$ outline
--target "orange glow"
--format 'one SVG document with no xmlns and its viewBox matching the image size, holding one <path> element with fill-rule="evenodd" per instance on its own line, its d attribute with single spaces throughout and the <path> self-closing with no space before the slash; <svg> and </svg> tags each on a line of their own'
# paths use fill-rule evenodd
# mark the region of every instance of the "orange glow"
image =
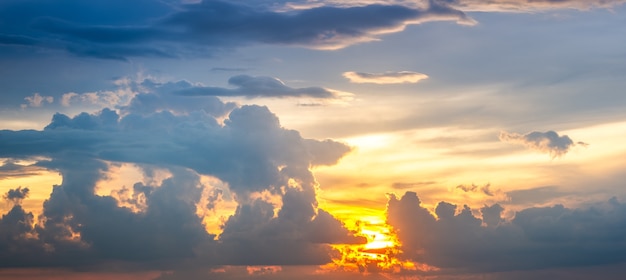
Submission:
<svg viewBox="0 0 626 280">
<path fill-rule="evenodd" d="M 368 243 L 362 244 L 347 244 L 333 245 L 333 248 L 341 253 L 334 259 L 332 263 L 322 267 L 322 270 L 329 271 L 346 271 L 363 273 L 367 274 L 372 273 L 399 273 L 403 271 L 430 271 L 437 270 L 437 268 L 423 264 L 400 260 L 398 257 L 401 252 L 400 248 L 401 244 L 390 226 L 385 223 L 381 216 L 377 217 L 368 216 L 366 222 L 361 220 L 356 222 L 355 231 L 361 236 L 367 238 Z"/>
</svg>

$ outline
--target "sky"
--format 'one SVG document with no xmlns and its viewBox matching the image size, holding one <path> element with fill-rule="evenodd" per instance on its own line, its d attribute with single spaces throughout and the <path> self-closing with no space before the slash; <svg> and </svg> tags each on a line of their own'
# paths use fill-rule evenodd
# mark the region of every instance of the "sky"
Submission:
<svg viewBox="0 0 626 280">
<path fill-rule="evenodd" d="M 296 0 L 292 1 L 150 0 L 2 0 L 0 8 L 0 279 L 438 279 L 619 279 L 626 271 L 626 93 L 626 0 Z"/>
</svg>

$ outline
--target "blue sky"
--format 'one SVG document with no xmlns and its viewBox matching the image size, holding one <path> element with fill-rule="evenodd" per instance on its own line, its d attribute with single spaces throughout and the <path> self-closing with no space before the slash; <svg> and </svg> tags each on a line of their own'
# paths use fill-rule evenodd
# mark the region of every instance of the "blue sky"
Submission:
<svg viewBox="0 0 626 280">
<path fill-rule="evenodd" d="M 424 279 L 549 279 L 567 277 L 616 279 L 624 272 L 626 216 L 624 181 L 626 82 L 626 22 L 624 1 L 411 0 L 395 1 L 212 1 L 144 0 L 139 1 L 5 0 L 0 5 L 0 190 L 6 202 L 0 205 L 0 257 L 5 277 L 39 280 L 42 273 L 61 279 L 124 277 L 128 279 L 291 279 L 294 274 L 313 279 Z"/>
</svg>

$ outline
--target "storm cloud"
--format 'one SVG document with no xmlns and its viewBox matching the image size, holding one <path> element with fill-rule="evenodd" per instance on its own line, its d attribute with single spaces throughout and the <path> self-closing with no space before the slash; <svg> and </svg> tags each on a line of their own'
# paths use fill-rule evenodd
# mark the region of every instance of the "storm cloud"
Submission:
<svg viewBox="0 0 626 280">
<path fill-rule="evenodd" d="M 39 3 L 33 5 L 28 1 L 6 1 L 0 4 L 0 15 L 12 24 L 0 25 L 0 43 L 7 46 L 28 48 L 61 49 L 83 56 L 125 60 L 129 57 L 146 56 L 160 57 L 205 56 L 221 49 L 252 44 L 270 44 L 302 46 L 319 49 L 338 49 L 357 43 L 376 40 L 378 35 L 402 30 L 406 25 L 436 20 L 450 20 L 466 23 L 472 22 L 464 13 L 435 2 L 425 9 L 419 9 L 397 5 L 385 5 L 377 4 L 347 7 L 325 6 L 289 11 L 279 11 L 257 6 L 213 0 L 187 4 L 179 4 L 149 1 L 130 3 L 123 1 L 98 1 L 102 9 L 125 10 L 124 14 L 116 18 L 107 17 L 95 9 L 85 9 L 80 1 L 65 0 L 63 4 Z M 79 10 L 84 14 L 79 16 L 66 12 Z M 17 13 L 19 17 L 10 14 Z"/>
</svg>

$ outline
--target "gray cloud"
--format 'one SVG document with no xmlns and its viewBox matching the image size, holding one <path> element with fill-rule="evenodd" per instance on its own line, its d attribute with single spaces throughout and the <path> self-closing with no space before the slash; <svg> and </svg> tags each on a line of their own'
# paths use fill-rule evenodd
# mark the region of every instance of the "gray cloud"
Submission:
<svg viewBox="0 0 626 280">
<path fill-rule="evenodd" d="M 25 97 L 24 100 L 28 102 L 25 104 L 20 105 L 23 109 L 29 107 L 40 107 L 44 105 L 46 103 L 51 104 L 54 100 L 55 99 L 51 96 L 42 96 L 38 93 L 35 93 L 31 96 Z"/>
<path fill-rule="evenodd" d="M 122 1 L 99 1 L 102 7 L 113 10 L 117 9 L 126 11 L 118 18 L 114 18 L 74 0 L 64 0 L 63 9 L 45 2 L 33 4 L 16 1 L 4 1 L 0 6 L 0 17 L 6 18 L 10 25 L 0 25 L 0 43 L 14 48 L 22 46 L 29 48 L 34 45 L 40 48 L 63 49 L 78 55 L 109 59 L 125 60 L 129 57 L 143 56 L 174 57 L 191 55 L 201 56 L 213 53 L 227 47 L 240 46 L 258 43 L 302 46 L 321 49 L 335 49 L 361 42 L 375 40 L 379 34 L 399 31 L 407 25 L 436 20 L 451 20 L 466 23 L 472 22 L 464 13 L 446 6 L 442 3 L 434 3 L 426 9 L 418 9 L 397 5 L 385 5 L 377 4 L 347 7 L 325 6 L 289 11 L 272 10 L 268 6 L 222 1 L 205 1 L 189 4 L 179 4 L 148 1 L 129 3 Z M 80 15 L 68 14 L 64 11 L 71 11 Z"/>
<path fill-rule="evenodd" d="M 428 76 L 424 74 L 416 72 L 406 71 L 400 71 L 398 72 L 372 73 L 358 72 L 344 72 L 343 76 L 349 80 L 354 83 L 363 83 L 386 84 L 411 83 L 417 83 L 423 80 L 428 78 Z"/>
<path fill-rule="evenodd" d="M 218 87 L 194 86 L 189 86 L 172 92 L 175 94 L 187 96 L 241 96 L 249 98 L 266 97 L 301 97 L 324 98 L 336 98 L 340 97 L 337 93 L 327 89 L 319 87 L 293 88 L 286 85 L 280 80 L 272 77 L 260 76 L 255 77 L 246 75 L 239 75 L 229 78 L 228 83 L 236 87 L 235 89 L 230 89 Z"/>
<path fill-rule="evenodd" d="M 50 197 L 43 203 L 43 212 L 36 226 L 32 226 L 33 215 L 17 205 L 0 220 L 3 225 L 0 242 L 0 264 L 4 267 L 31 267 L 46 266 L 73 267 L 96 266 L 108 262 L 122 262 L 163 269 L 191 259 L 200 266 L 215 264 L 320 264 L 328 261 L 332 252 L 331 243 L 356 243 L 365 241 L 343 227 L 342 223 L 317 206 L 316 193 L 317 183 L 310 170 L 312 166 L 334 164 L 351 149 L 345 145 L 331 140 L 320 141 L 302 138 L 298 132 L 283 128 L 277 117 L 265 107 L 255 106 L 237 107 L 213 97 L 187 97 L 172 95 L 171 91 L 189 85 L 181 83 L 159 85 L 144 83 L 147 92 L 135 95 L 128 105 L 117 111 L 105 109 L 92 114 L 82 113 L 72 117 L 57 113 L 43 130 L 0 131 L 0 157 L 12 160 L 38 158 L 36 167 L 59 172 L 63 178 L 62 184 L 54 187 Z M 197 212 L 203 192 L 215 191 L 202 184 L 199 174 L 213 176 L 228 184 L 228 192 L 239 204 L 237 210 L 223 225 L 223 232 L 218 238 L 207 232 Z M 138 182 L 130 189 L 113 193 L 117 197 L 96 195 L 95 186 L 108 175 L 110 163 L 133 163 L 143 170 L 145 177 L 151 178 L 153 168 L 166 169 L 173 175 L 160 183 Z M 262 191 L 277 198 L 271 202 L 258 197 Z M 216 192 L 204 207 L 215 210 L 211 202 L 220 198 Z M 25 195 L 24 189 L 18 189 L 12 196 Z M 226 117 L 222 124 L 216 119 Z M 120 206 L 120 201 L 131 206 Z M 209 215 L 214 211 L 204 211 Z"/>
<path fill-rule="evenodd" d="M 403 258 L 436 266 L 442 269 L 441 273 L 459 273 L 516 271 L 560 267 L 608 265 L 626 261 L 625 251 L 626 205 L 619 202 L 614 198 L 605 203 L 598 204 L 586 209 L 570 209 L 560 205 L 545 207 L 528 208 L 517 212 L 512 220 L 506 222 L 502 217 L 503 207 L 497 204 L 483 207 L 480 211 L 482 218 L 475 217 L 473 210 L 466 206 L 460 209 L 455 205 L 441 201 L 435 209 L 436 217 L 420 204 L 420 200 L 414 192 L 407 192 L 400 198 L 391 195 L 387 208 L 387 222 L 395 228 L 402 244 Z"/>
<path fill-rule="evenodd" d="M 26 198 L 27 197 L 29 192 L 29 188 L 25 187 L 26 188 L 19 187 L 15 189 L 10 189 L 4 196 L 5 199 L 14 203 L 15 204 L 20 204 L 22 200 Z"/>
<path fill-rule="evenodd" d="M 553 158 L 565 155 L 572 147 L 576 145 L 567 135 L 559 136 L 555 131 L 539 132 L 535 131 L 523 135 L 515 133 L 509 133 L 504 131 L 499 134 L 499 139 L 504 142 L 520 144 L 534 150 L 547 153 Z"/>
<path fill-rule="evenodd" d="M 39 174 L 43 170 L 35 165 L 23 165 L 15 162 L 9 161 L 5 161 L 0 167 L 0 179 L 8 178 L 13 177 L 23 177 L 35 175 Z"/>
</svg>

